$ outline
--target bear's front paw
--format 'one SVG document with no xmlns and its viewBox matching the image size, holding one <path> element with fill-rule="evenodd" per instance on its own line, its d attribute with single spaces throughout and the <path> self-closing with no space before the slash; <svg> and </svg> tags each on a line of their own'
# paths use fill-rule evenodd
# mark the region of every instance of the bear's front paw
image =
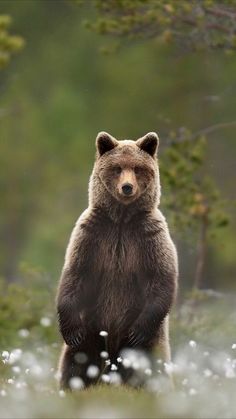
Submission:
<svg viewBox="0 0 236 419">
<path fill-rule="evenodd" d="M 81 334 L 79 333 L 75 336 L 70 336 L 65 338 L 65 341 L 68 346 L 76 348 L 79 347 L 83 339 Z"/>
<path fill-rule="evenodd" d="M 75 348 L 78 348 L 83 340 L 84 340 L 84 335 L 82 331 L 77 329 L 77 330 L 73 331 L 69 330 L 68 331 L 63 333 L 63 337 L 65 342 L 68 346 Z"/>
<path fill-rule="evenodd" d="M 144 333 L 141 329 L 137 328 L 135 328 L 131 330 L 128 337 L 128 341 L 131 346 L 135 347 L 140 345 L 144 342 L 145 338 Z"/>
<path fill-rule="evenodd" d="M 129 345 L 133 347 L 144 346 L 146 347 L 150 345 L 155 337 L 156 333 L 156 329 L 145 323 L 138 323 L 140 324 L 135 324 L 130 330 L 128 337 L 128 341 Z"/>
</svg>

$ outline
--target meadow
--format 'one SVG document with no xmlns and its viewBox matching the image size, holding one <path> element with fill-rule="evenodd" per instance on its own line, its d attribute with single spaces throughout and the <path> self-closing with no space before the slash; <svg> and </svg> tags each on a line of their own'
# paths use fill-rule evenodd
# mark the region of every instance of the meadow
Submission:
<svg viewBox="0 0 236 419">
<path fill-rule="evenodd" d="M 84 390 L 82 380 L 78 378 L 71 384 L 72 392 L 67 393 L 59 389 L 57 366 L 62 341 L 58 334 L 54 311 L 48 311 L 46 316 L 40 317 L 43 307 L 38 307 L 38 313 L 31 324 L 24 321 L 11 331 L 11 344 L 5 344 L 1 353 L 0 410 L 0 417 L 9 418 L 145 418 L 234 418 L 236 414 L 235 396 L 236 384 L 236 346 L 235 323 L 236 319 L 235 296 L 207 291 L 209 292 L 199 292 L 186 296 L 184 302 L 178 304 L 172 314 L 171 323 L 172 362 L 165 366 L 156 354 L 154 365 L 150 365 L 144 355 L 136 352 L 127 353 L 117 363 L 118 368 L 120 362 L 133 367 L 136 373 L 144 377 L 142 389 L 122 384 L 118 370 L 113 366 L 108 366 L 105 371 L 98 371 L 91 365 L 87 372 L 98 378 L 97 385 Z M 24 304 L 26 316 L 33 308 L 25 298 Z M 17 313 L 8 311 L 9 323 Z M 8 297 L 8 303 L 13 297 L 14 291 Z M 7 296 L 2 308 L 6 310 Z M 171 382 L 169 374 L 173 377 L 174 387 Z"/>
</svg>

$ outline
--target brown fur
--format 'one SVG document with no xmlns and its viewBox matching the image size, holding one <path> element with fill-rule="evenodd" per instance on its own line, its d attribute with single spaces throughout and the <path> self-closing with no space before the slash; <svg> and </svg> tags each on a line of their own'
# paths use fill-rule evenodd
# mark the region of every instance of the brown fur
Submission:
<svg viewBox="0 0 236 419">
<path fill-rule="evenodd" d="M 160 198 L 159 172 L 156 155 L 159 140 L 155 133 L 150 133 L 136 141 L 118 141 L 106 133 L 100 133 L 96 139 L 97 152 L 96 159 L 89 185 L 89 206 L 77 221 L 68 246 L 57 296 L 57 307 L 60 331 L 66 343 L 60 360 L 61 386 L 67 389 L 71 377 L 80 375 L 87 386 L 93 381 L 86 376 L 86 369 L 89 364 L 101 365 L 100 353 L 104 349 L 104 338 L 99 336 L 99 331 L 104 330 L 108 331 L 107 347 L 111 361 L 115 362 L 122 348 L 127 347 L 150 351 L 158 343 L 168 362 L 170 357 L 168 325 L 168 314 L 175 297 L 178 271 L 176 250 L 170 237 L 165 219 L 158 209 Z M 75 355 L 78 351 L 86 353 L 88 360 L 83 365 L 76 362 Z M 122 186 L 127 183 L 133 186 L 131 195 L 127 196 L 123 193 Z"/>
</svg>

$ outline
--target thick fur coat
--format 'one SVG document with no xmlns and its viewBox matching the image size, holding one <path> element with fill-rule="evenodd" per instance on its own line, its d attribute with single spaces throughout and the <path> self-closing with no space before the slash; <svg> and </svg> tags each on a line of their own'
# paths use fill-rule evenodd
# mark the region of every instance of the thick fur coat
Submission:
<svg viewBox="0 0 236 419">
<path fill-rule="evenodd" d="M 159 343 L 167 362 L 170 358 L 168 327 L 168 316 L 176 294 L 178 270 L 176 249 L 170 237 L 165 219 L 159 210 L 160 192 L 159 171 L 157 161 L 158 138 L 155 133 L 150 133 L 135 142 L 130 140 L 118 141 L 107 133 L 103 132 L 98 135 L 96 142 L 97 151 L 95 165 L 89 182 L 89 206 L 79 218 L 72 233 L 67 250 L 57 296 L 57 308 L 60 331 L 65 342 L 60 361 L 61 383 L 62 388 L 69 387 L 71 378 L 79 375 L 87 386 L 94 381 L 86 375 L 87 367 L 92 364 L 101 368 L 102 362 L 100 355 L 101 351 L 107 350 L 112 363 L 116 363 L 117 358 L 124 347 L 150 351 Z M 105 348 L 104 338 L 99 335 L 100 330 L 108 331 Z M 83 362 L 78 362 L 78 352 L 86 355 Z"/>
</svg>

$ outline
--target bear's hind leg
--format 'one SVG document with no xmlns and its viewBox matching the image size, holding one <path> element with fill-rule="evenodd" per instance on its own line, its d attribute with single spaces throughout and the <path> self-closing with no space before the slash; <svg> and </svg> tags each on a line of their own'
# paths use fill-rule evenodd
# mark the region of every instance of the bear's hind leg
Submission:
<svg viewBox="0 0 236 419">
<path fill-rule="evenodd" d="M 59 364 L 60 384 L 60 388 L 64 390 L 66 390 L 70 389 L 70 380 L 71 378 L 79 376 L 80 371 L 79 370 L 79 366 L 75 359 L 76 351 L 68 346 L 64 344 L 60 358 Z"/>
<path fill-rule="evenodd" d="M 175 388 L 174 377 L 171 364 L 171 350 L 169 338 L 169 316 L 166 316 L 166 317 L 163 323 L 160 331 L 160 335 L 158 345 L 158 351 L 157 353 L 164 364 L 164 370 L 167 376 L 169 377 L 170 381 L 171 388 L 173 389 Z"/>
<path fill-rule="evenodd" d="M 99 373 L 98 375 L 88 374 L 88 366 L 94 366 L 98 367 L 99 372 L 101 368 L 101 360 L 100 356 L 93 351 L 91 354 L 91 346 L 89 351 L 87 346 L 84 345 L 77 349 L 72 348 L 64 344 L 61 355 L 59 363 L 60 384 L 60 388 L 64 390 L 73 390 L 73 383 L 71 387 L 70 380 L 74 377 L 78 377 L 82 379 L 82 383 L 81 384 L 85 387 L 94 384 L 98 381 Z"/>
<path fill-rule="evenodd" d="M 163 362 L 167 363 L 168 365 L 171 361 L 171 349 L 169 339 L 169 316 L 167 315 L 162 324 L 159 332 L 158 351 L 158 353 Z"/>
</svg>

